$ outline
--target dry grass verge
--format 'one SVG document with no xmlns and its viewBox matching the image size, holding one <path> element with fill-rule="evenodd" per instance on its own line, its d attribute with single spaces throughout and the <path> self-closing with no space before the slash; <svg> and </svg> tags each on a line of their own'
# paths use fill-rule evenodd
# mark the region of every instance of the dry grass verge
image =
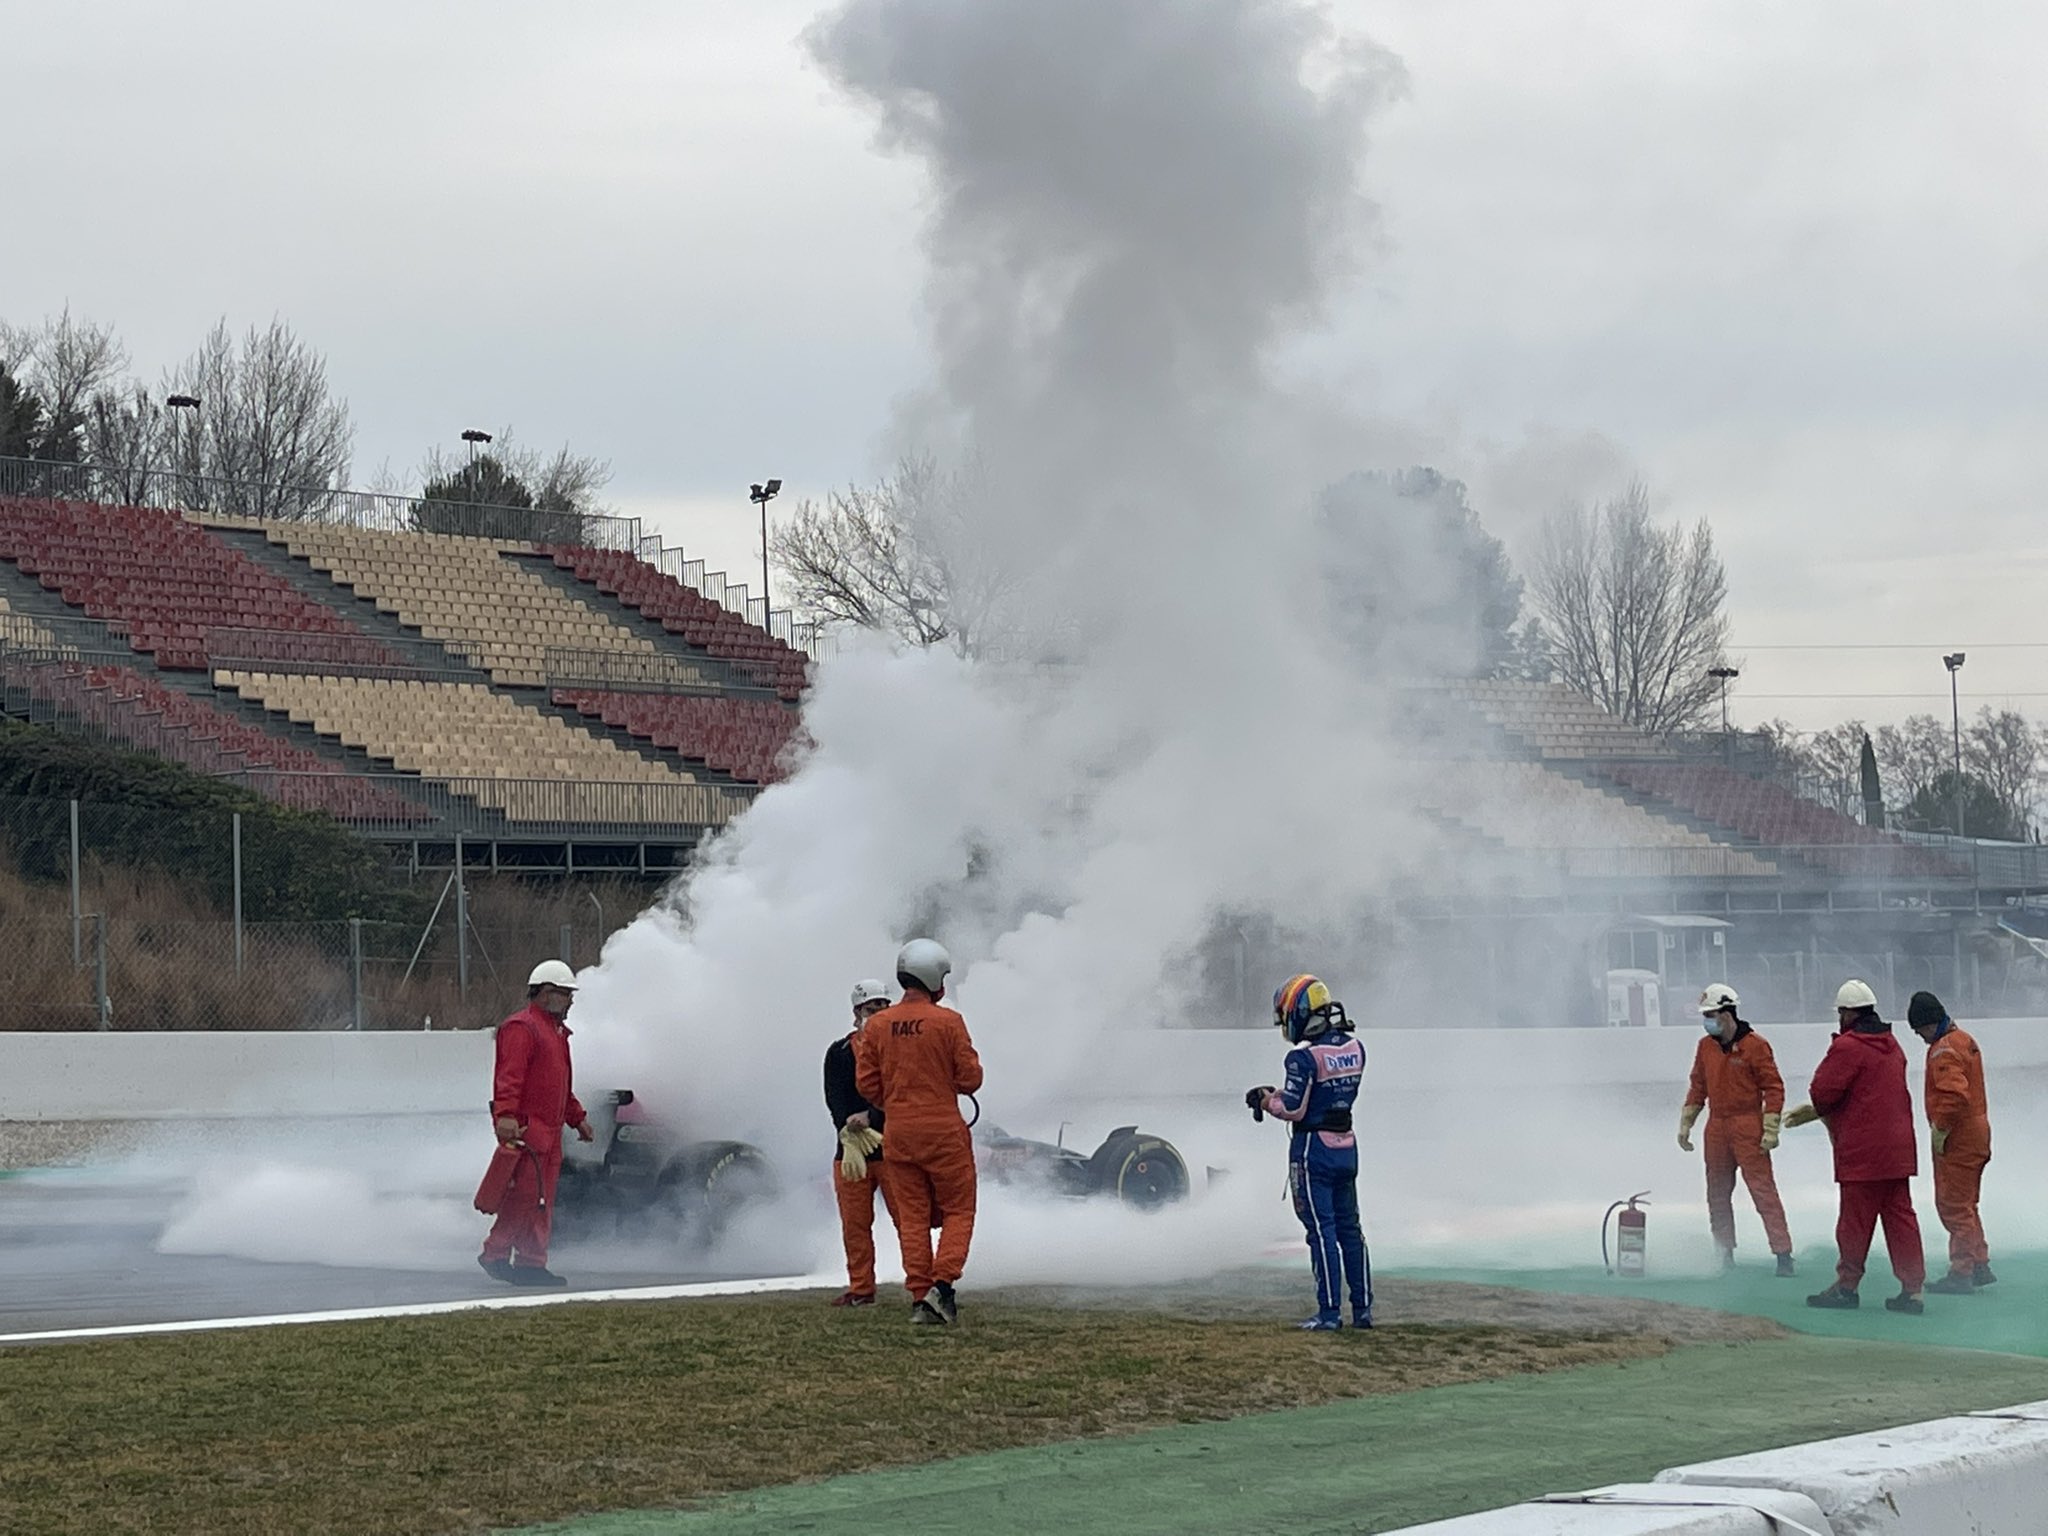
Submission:
<svg viewBox="0 0 2048 1536">
<path fill-rule="evenodd" d="M 913 1330 L 897 1305 L 843 1313 L 814 1296 L 620 1307 L 594 1306 L 80 1344 L 0 1354 L 0 1388 L 10 1420 L 0 1451 L 9 1528 L 47 1532 L 465 1532 L 606 1509 L 671 1506 L 718 1493 L 969 1453 L 1659 1354 L 1672 1346 L 1657 1335 L 1528 1331 L 1488 1326 L 1391 1326 L 1370 1334 L 1302 1335 L 1263 1318 L 1212 1321 L 984 1299 L 952 1331 Z"/>
</svg>

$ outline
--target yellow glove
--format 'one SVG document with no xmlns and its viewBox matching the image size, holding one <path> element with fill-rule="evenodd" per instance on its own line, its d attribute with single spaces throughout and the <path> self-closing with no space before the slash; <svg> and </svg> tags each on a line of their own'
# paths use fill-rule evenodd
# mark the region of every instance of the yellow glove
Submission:
<svg viewBox="0 0 2048 1536">
<path fill-rule="evenodd" d="M 1948 1129 L 1934 1125 L 1931 1129 L 1931 1139 L 1933 1154 L 1938 1157 L 1943 1155 L 1950 1133 Z"/>
<path fill-rule="evenodd" d="M 1785 1128 L 1792 1128 L 1811 1123 L 1821 1117 L 1810 1103 L 1800 1105 L 1783 1115 L 1781 1124 Z"/>
<path fill-rule="evenodd" d="M 1762 1150 L 1767 1153 L 1773 1151 L 1779 1145 L 1782 1121 L 1781 1113 L 1767 1113 L 1763 1115 L 1760 1145 Z"/>
<path fill-rule="evenodd" d="M 1694 1148 L 1690 1132 L 1704 1110 L 1704 1105 L 1688 1104 L 1681 1109 L 1677 1134 L 1677 1143 L 1682 1151 L 1691 1152 Z"/>
<path fill-rule="evenodd" d="M 839 1164 L 841 1177 L 850 1182 L 861 1182 L 867 1178 L 868 1158 L 882 1147 L 881 1135 L 871 1129 L 848 1126 L 843 1128 L 840 1134 L 842 1154 Z"/>
</svg>

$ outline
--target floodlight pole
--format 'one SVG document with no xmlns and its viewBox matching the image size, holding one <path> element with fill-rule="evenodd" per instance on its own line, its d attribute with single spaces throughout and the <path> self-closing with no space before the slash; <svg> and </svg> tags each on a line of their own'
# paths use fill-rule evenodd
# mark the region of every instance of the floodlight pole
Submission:
<svg viewBox="0 0 2048 1536">
<path fill-rule="evenodd" d="M 466 429 L 460 434 L 467 447 L 468 458 L 467 473 L 473 508 L 481 502 L 475 472 L 477 443 L 490 444 L 493 440 L 492 434 L 476 429 Z"/>
<path fill-rule="evenodd" d="M 767 504 L 781 491 L 782 481 L 776 477 L 750 486 L 750 500 L 760 508 L 763 615 L 763 630 L 772 633 L 769 597 L 769 574 Z"/>
<path fill-rule="evenodd" d="M 1729 681 L 1740 676 L 1740 669 L 1723 665 L 1708 669 L 1708 675 L 1720 681 L 1722 726 L 1724 741 L 1724 756 L 1732 767 L 1733 754 L 1728 707 Z"/>
<path fill-rule="evenodd" d="M 1960 751 L 1959 672 L 1965 661 L 1965 653 L 1959 652 L 1944 655 L 1943 660 L 1951 678 L 1953 749 L 1953 815 L 1958 838 L 1965 836 L 1964 821 L 1964 791 Z"/>
</svg>

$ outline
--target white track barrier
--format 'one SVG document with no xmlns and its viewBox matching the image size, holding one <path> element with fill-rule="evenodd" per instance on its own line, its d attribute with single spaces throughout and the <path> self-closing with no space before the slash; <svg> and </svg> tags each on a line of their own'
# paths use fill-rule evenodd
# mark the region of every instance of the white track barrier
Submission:
<svg viewBox="0 0 2048 1536">
<path fill-rule="evenodd" d="M 255 1033 L 0 1033 L 0 1121 L 90 1121 L 428 1114 L 482 1111 L 489 1096 L 493 1043 L 490 1032 L 378 1033 L 282 1031 Z"/>
<path fill-rule="evenodd" d="M 1667 1470 L 1651 1484 L 1627 1485 L 1550 1498 L 1406 1529 L 1393 1536 L 1710 1536 L 1810 1532 L 1814 1536 L 2039 1536 L 2048 1529 L 2048 1401 L 1733 1457 Z"/>
<path fill-rule="evenodd" d="M 1697 1487 L 1673 1488 L 1650 1483 L 1614 1486 L 1408 1528 L 1394 1536 L 1612 1536 L 1803 1536 L 1840 1536 L 1810 1499 L 1800 1494 L 1758 1489 Z"/>
<path fill-rule="evenodd" d="M 464 1112 L 479 1109 L 489 1087 L 491 1032 L 369 1032 L 278 1031 L 238 1033 L 0 1033 L 0 1121 L 159 1119 Z M 1544 1088 L 1652 1090 L 1676 1109 L 1698 1031 L 1667 1026 L 1660 1029 L 1366 1030 L 1369 1093 L 1402 1092 L 1402 1085 L 1452 1083 L 1461 1094 L 1528 1095 Z M 1270 1029 L 1235 1031 L 1136 1031 L 1101 1039 L 1087 1075 L 1091 1081 L 1117 1083 L 1120 1103 L 1194 1096 L 1236 1101 L 1247 1083 L 1272 1080 L 1284 1049 Z M 1998 1076 L 2048 1066 L 2048 1020 L 1970 1021 Z M 1831 1026 L 1778 1026 L 1767 1030 L 1793 1091 L 1825 1051 Z M 1907 1038 L 1914 1081 L 1918 1080 L 1918 1043 Z"/>
<path fill-rule="evenodd" d="M 2033 1536 L 2048 1529 L 2048 1401 L 1714 1461 L 1663 1472 L 1656 1481 L 1671 1488 L 1705 1484 L 1797 1491 L 1812 1499 L 1829 1518 L 1836 1536 Z"/>
</svg>

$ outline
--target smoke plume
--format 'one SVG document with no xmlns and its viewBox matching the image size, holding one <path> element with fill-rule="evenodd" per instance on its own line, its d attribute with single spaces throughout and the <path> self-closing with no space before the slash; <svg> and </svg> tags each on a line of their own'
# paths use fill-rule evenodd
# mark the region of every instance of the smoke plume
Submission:
<svg viewBox="0 0 2048 1536">
<path fill-rule="evenodd" d="M 1350 950 L 1299 957 L 1342 984 L 1379 894 L 1425 847 L 1420 829 L 1395 810 L 1386 677 L 1409 660 L 1391 652 L 1373 669 L 1335 638 L 1316 556 L 1318 472 L 1305 448 L 1310 418 L 1275 381 L 1276 360 L 1367 258 L 1375 217 L 1362 180 L 1367 127 L 1402 79 L 1388 54 L 1335 33 L 1321 7 L 1281 0 L 1037 0 L 1033 4 L 852 0 L 813 26 L 807 44 L 829 77 L 872 111 L 882 149 L 918 159 L 931 189 L 925 242 L 935 379 L 897 430 L 976 462 L 975 534 L 1020 574 L 1001 661 L 859 643 L 820 667 L 805 719 L 815 745 L 791 780 L 764 795 L 662 906 L 612 941 L 577 1002 L 581 1078 L 626 1083 L 710 1134 L 747 1136 L 802 1159 L 830 1150 L 814 1066 L 860 976 L 887 977 L 900 941 L 929 931 L 957 956 L 955 990 L 990 1070 L 984 1101 L 1013 1131 L 1050 1131 L 1062 1105 L 1139 1089 L 1092 1080 L 1097 1044 L 1113 1031 L 1169 1023 L 1224 1023 L 1279 976 L 1218 988 L 1203 951 L 1222 924 L 1330 934 Z"/>
</svg>

